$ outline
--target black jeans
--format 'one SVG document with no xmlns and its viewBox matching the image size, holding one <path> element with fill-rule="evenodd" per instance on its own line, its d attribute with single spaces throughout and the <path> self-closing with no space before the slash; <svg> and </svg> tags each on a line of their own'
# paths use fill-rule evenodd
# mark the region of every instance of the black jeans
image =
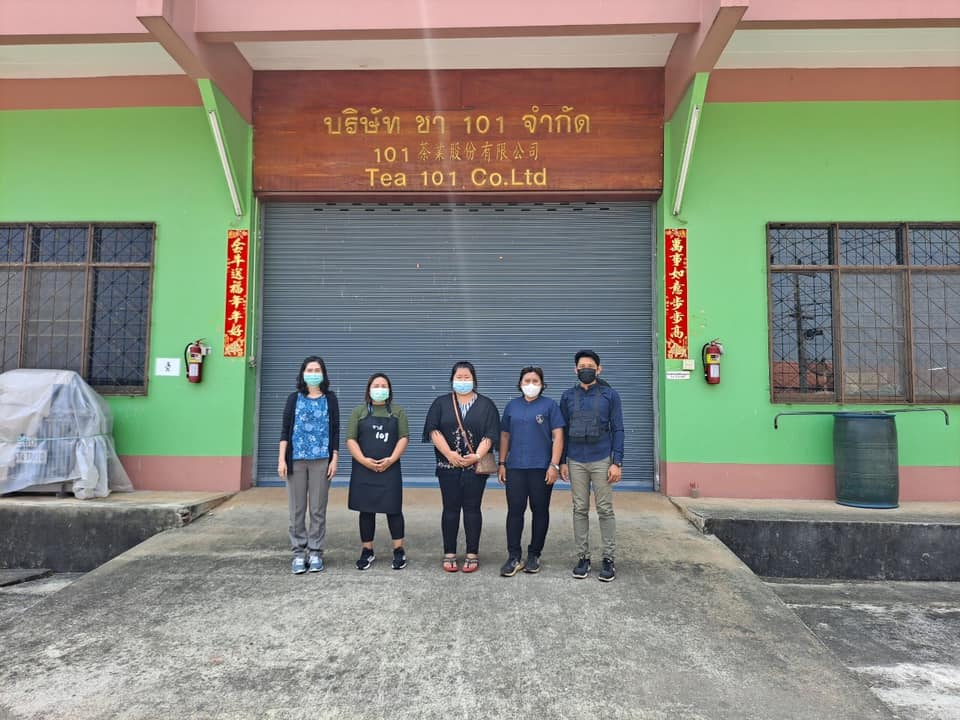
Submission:
<svg viewBox="0 0 960 720">
<path fill-rule="evenodd" d="M 478 554 L 482 523 L 481 503 L 486 483 L 486 476 L 479 476 L 470 469 L 444 470 L 438 469 L 437 473 L 441 491 L 443 508 L 441 522 L 444 550 L 444 554 L 456 554 L 461 512 L 463 517 L 463 524 L 466 540 L 466 554 Z"/>
<path fill-rule="evenodd" d="M 552 494 L 553 486 L 545 484 L 546 468 L 542 469 L 508 469 L 506 480 L 506 497 L 508 508 L 506 523 L 507 542 L 509 554 L 514 557 L 521 557 L 522 553 L 521 541 L 524 524 L 524 517 L 528 502 L 532 513 L 532 523 L 531 538 L 527 553 L 538 555 L 542 553 L 549 524 L 549 505 Z"/>
<path fill-rule="evenodd" d="M 361 541 L 365 543 L 374 541 L 376 523 L 376 513 L 359 512 L 359 526 Z M 404 538 L 404 518 L 402 513 L 386 514 L 390 534 L 393 540 L 399 540 Z"/>
</svg>

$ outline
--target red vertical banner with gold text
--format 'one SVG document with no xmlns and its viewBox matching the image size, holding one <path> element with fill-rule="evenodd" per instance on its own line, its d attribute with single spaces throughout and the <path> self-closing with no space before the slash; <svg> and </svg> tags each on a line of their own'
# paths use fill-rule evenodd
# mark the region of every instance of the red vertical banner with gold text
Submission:
<svg viewBox="0 0 960 720">
<path fill-rule="evenodd" d="M 665 290 L 666 342 L 665 347 L 667 359 L 689 359 L 687 288 L 687 229 L 665 229 Z"/>
<path fill-rule="evenodd" d="M 226 298 L 223 353 L 225 357 L 246 357 L 247 303 L 249 232 L 245 230 L 228 230 L 227 245 Z"/>
</svg>

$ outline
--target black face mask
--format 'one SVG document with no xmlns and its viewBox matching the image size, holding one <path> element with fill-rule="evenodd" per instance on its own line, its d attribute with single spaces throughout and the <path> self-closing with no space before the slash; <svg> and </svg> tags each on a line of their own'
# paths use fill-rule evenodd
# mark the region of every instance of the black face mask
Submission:
<svg viewBox="0 0 960 720">
<path fill-rule="evenodd" d="M 577 376 L 580 382 L 586 385 L 592 384 L 596 380 L 597 374 L 597 370 L 590 368 L 582 368 L 577 371 Z"/>
</svg>

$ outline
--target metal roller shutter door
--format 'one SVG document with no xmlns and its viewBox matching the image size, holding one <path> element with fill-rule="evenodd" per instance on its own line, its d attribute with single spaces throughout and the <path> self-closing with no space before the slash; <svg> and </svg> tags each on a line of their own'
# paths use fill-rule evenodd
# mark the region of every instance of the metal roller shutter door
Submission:
<svg viewBox="0 0 960 720">
<path fill-rule="evenodd" d="M 449 371 L 455 360 L 468 359 L 476 365 L 480 392 L 493 398 L 500 410 L 514 396 L 520 367 L 529 364 L 543 366 L 550 396 L 559 401 L 562 390 L 574 384 L 573 355 L 580 347 L 594 348 L 601 357 L 605 377 L 622 395 L 626 430 L 623 488 L 652 489 L 654 476 L 652 206 L 646 203 L 393 205 L 269 204 L 265 207 L 263 289 L 257 483 L 276 484 L 276 451 L 283 405 L 304 356 L 321 354 L 340 402 L 343 425 L 359 401 L 372 371 L 384 371 L 391 377 L 396 401 L 406 408 L 411 422 L 411 444 L 402 461 L 406 484 L 434 484 L 432 446 L 419 442 L 426 410 L 437 395 L 449 391 Z M 349 456 L 343 447 L 339 482 L 349 478 Z"/>
</svg>

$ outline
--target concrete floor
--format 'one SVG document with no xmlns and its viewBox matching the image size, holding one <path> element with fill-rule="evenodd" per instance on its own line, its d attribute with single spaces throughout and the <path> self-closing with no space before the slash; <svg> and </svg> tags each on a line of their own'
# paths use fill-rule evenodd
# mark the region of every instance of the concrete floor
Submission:
<svg viewBox="0 0 960 720">
<path fill-rule="evenodd" d="M 353 567 L 358 547 L 355 513 L 345 510 L 345 490 L 333 490 L 328 520 L 328 570 L 320 575 L 290 576 L 286 537 L 286 501 L 282 488 L 244 492 L 187 527 L 163 532 L 0 625 L 0 718 L 333 718 L 702 718 L 759 719 L 887 718 L 893 715 L 807 628 L 785 604 L 714 538 L 700 535 L 662 495 L 635 493 L 617 494 L 619 578 L 612 584 L 574 580 L 569 492 L 558 492 L 553 499 L 553 521 L 541 574 L 501 578 L 496 571 L 505 556 L 503 492 L 487 491 L 480 573 L 448 575 L 440 570 L 439 492 L 411 489 L 405 496 L 410 567 L 393 572 L 386 561 L 390 541 L 381 521 L 376 565 L 362 574 Z"/>
<path fill-rule="evenodd" d="M 84 573 L 61 573 L 26 582 L 0 587 L 0 628 L 6 623 L 15 623 L 20 621 L 20 616 L 24 613 L 29 612 L 30 608 L 65 588 L 81 577 Z M 2 704 L 3 691 L 0 691 L 0 704 Z"/>
<path fill-rule="evenodd" d="M 894 712 L 897 717 L 906 720 L 958 720 L 960 712 L 960 582 L 835 582 L 790 580 L 771 582 L 770 587 L 784 601 L 848 668 L 858 675 Z"/>
</svg>

